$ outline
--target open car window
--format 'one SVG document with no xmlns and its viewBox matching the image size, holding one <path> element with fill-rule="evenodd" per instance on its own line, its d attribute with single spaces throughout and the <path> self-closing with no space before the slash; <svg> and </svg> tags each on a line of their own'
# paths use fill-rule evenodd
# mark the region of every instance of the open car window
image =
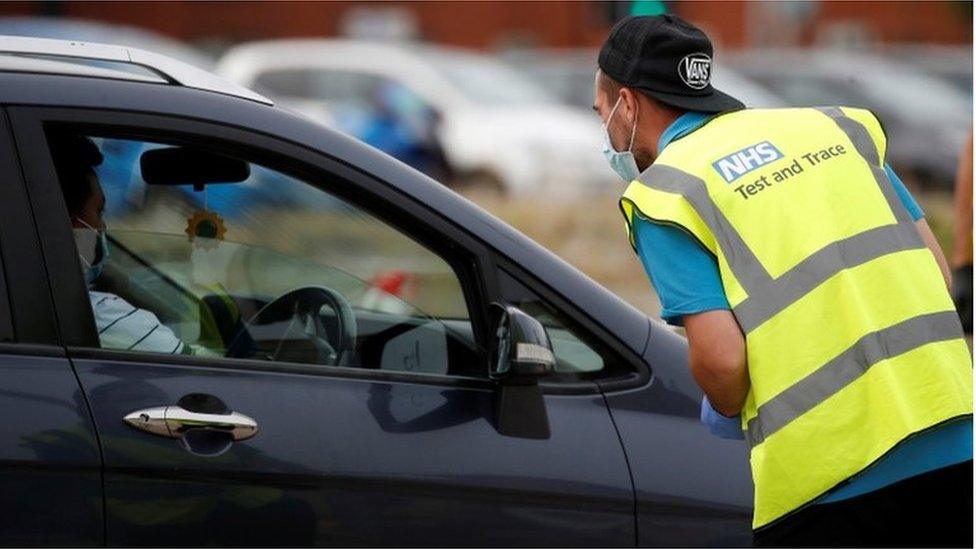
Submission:
<svg viewBox="0 0 976 549">
<path fill-rule="evenodd" d="M 449 262 L 402 231 L 324 189 L 344 181 L 315 181 L 321 188 L 287 174 L 227 154 L 158 142 L 91 136 L 75 136 L 97 147 L 102 161 L 91 167 L 93 178 L 73 177 L 82 168 L 57 156 L 71 156 L 71 150 L 55 146 L 52 150 L 76 237 L 82 274 L 86 276 L 101 346 L 132 351 L 163 352 L 411 372 L 436 375 L 485 376 L 461 283 Z M 78 189 L 88 183 L 105 197 L 100 216 L 78 205 L 98 194 Z"/>
</svg>

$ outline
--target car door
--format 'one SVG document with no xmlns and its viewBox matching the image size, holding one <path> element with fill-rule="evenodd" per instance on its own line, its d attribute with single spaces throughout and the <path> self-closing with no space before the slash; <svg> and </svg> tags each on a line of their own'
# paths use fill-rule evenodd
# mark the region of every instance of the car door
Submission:
<svg viewBox="0 0 976 549">
<path fill-rule="evenodd" d="M 581 379 L 543 396 L 550 434 L 542 439 L 500 435 L 495 423 L 496 389 L 487 378 L 487 303 L 498 296 L 490 253 L 474 238 L 396 189 L 314 151 L 266 135 L 217 124 L 161 116 L 87 110 L 17 108 L 11 112 L 31 195 L 60 324 L 70 357 L 90 403 L 103 449 L 107 543 L 114 545 L 361 545 L 634 545 L 636 537 L 632 485 L 620 442 L 596 382 Z M 94 170 L 103 188 L 109 257 L 90 294 L 86 287 L 54 158 L 47 146 L 53 131 L 90 138 L 105 159 Z M 247 174 L 239 183 L 182 179 L 180 153 L 218 171 L 221 162 L 246 162 Z M 134 316 L 150 318 L 144 337 L 107 338 Z M 162 333 L 174 335 L 195 354 L 142 346 Z M 177 413 L 188 416 L 178 427 L 146 430 L 132 424 L 175 420 Z M 103 323 L 102 299 L 124 303 L 113 322 Z M 310 315 L 302 296 L 315 295 L 327 303 Z M 192 429 L 194 420 L 225 431 Z"/>
<path fill-rule="evenodd" d="M 5 111 L 0 109 L 0 213 L 0 408 L 4 415 L 0 427 L 0 545 L 43 545 L 86 546 L 103 544 L 104 536 L 101 461 L 94 427 L 85 398 L 58 338 L 53 306 L 23 183 Z"/>
</svg>

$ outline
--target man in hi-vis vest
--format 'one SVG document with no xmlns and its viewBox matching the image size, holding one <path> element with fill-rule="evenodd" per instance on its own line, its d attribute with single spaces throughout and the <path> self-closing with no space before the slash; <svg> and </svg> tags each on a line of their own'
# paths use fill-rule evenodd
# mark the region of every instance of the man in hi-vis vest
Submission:
<svg viewBox="0 0 976 549">
<path fill-rule="evenodd" d="M 757 545 L 972 545 L 972 361 L 948 290 L 949 269 L 917 203 L 885 162 L 886 136 L 879 120 L 868 110 L 837 106 L 785 109 L 744 109 L 741 102 L 711 87 L 712 46 L 702 31 L 671 15 L 625 18 L 614 27 L 600 52 L 594 107 L 605 124 L 605 153 L 611 165 L 629 184 L 620 202 L 629 237 L 659 295 L 666 322 L 685 326 L 691 371 L 704 393 L 702 419 L 716 435 L 741 438 L 748 444 L 755 489 L 753 527 Z"/>
</svg>

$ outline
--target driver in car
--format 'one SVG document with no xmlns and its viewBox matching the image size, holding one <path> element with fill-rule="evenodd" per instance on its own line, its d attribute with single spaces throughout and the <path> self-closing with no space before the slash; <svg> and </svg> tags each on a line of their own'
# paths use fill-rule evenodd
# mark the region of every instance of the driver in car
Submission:
<svg viewBox="0 0 976 549">
<path fill-rule="evenodd" d="M 86 137 L 68 134 L 51 136 L 51 147 L 55 166 L 67 207 L 89 295 L 101 347 L 106 348 L 174 354 L 191 354 L 191 348 L 182 341 L 150 311 L 135 307 L 117 295 L 92 289 L 110 253 L 105 232 L 106 226 L 103 218 L 105 199 L 95 168 L 103 162 L 103 156 L 93 141 Z"/>
</svg>

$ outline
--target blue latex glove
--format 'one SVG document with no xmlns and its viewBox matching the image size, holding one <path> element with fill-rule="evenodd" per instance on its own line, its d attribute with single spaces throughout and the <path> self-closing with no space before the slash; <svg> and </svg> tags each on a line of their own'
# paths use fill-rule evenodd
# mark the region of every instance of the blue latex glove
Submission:
<svg viewBox="0 0 976 549">
<path fill-rule="evenodd" d="M 710 432 L 714 435 L 721 438 L 735 440 L 744 440 L 744 434 L 741 427 L 741 416 L 727 417 L 714 410 L 707 398 L 703 397 L 701 405 L 700 421 L 708 427 Z"/>
</svg>

